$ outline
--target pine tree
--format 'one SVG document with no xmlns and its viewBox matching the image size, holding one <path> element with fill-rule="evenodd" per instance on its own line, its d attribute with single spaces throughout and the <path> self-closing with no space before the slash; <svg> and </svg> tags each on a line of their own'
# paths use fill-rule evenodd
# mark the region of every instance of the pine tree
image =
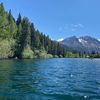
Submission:
<svg viewBox="0 0 100 100">
<path fill-rule="evenodd" d="M 11 10 L 9 10 L 8 18 L 9 28 L 9 34 L 10 36 L 8 37 L 15 38 L 16 37 L 17 29 L 17 27 L 13 17 L 11 13 Z"/>
<path fill-rule="evenodd" d="M 39 33 L 38 29 L 35 33 L 34 38 L 35 39 L 34 42 L 35 47 L 38 49 L 40 48 L 40 40 Z"/>
<path fill-rule="evenodd" d="M 0 6 L 0 15 L 3 15 L 5 11 L 4 8 L 3 3 L 1 3 Z"/>
<path fill-rule="evenodd" d="M 16 40 L 15 51 L 15 57 L 16 55 L 19 59 L 20 58 L 22 51 L 21 41 L 22 37 L 22 19 L 20 13 L 19 15 L 16 22 L 17 28 Z"/>
<path fill-rule="evenodd" d="M 31 42 L 30 37 L 30 23 L 27 17 L 24 17 L 22 21 L 22 30 L 21 43 L 22 48 L 25 48 L 28 44 L 29 46 Z"/>
<path fill-rule="evenodd" d="M 35 31 L 34 24 L 32 22 L 30 26 L 31 39 L 31 46 L 32 50 L 33 50 L 35 46 L 34 41 L 35 41 L 35 37 L 34 34 L 35 36 Z"/>
<path fill-rule="evenodd" d="M 2 2 L 0 5 L 0 38 L 4 38 L 3 39 L 8 37 L 9 26 L 7 17 L 8 15 L 9 14 L 5 12 L 4 7 Z"/>
<path fill-rule="evenodd" d="M 22 20 L 21 14 L 19 13 L 16 23 L 18 27 L 19 24 L 21 24 Z"/>
</svg>

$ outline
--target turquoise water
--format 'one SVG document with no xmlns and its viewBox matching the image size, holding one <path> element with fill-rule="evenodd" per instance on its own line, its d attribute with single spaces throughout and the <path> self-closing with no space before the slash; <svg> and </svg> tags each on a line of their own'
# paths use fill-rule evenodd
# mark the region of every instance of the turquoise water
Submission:
<svg viewBox="0 0 100 100">
<path fill-rule="evenodd" d="M 1 60 L 0 63 L 0 100 L 100 100 L 100 59 L 66 59 L 60 58 L 62 59 L 57 58 L 54 59 L 47 59 L 23 60 Z"/>
</svg>

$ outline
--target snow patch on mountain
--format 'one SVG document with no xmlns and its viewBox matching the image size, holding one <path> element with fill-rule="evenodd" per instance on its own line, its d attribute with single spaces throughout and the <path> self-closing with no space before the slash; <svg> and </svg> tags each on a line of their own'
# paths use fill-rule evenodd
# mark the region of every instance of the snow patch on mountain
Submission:
<svg viewBox="0 0 100 100">
<path fill-rule="evenodd" d="M 60 38 L 62 39 L 58 39 L 57 41 L 60 42 L 64 40 L 64 38 Z"/>
<path fill-rule="evenodd" d="M 78 38 L 78 41 L 83 45 L 87 44 L 89 42 L 81 38 Z"/>
<path fill-rule="evenodd" d="M 100 41 L 100 39 L 97 40 Z"/>
</svg>

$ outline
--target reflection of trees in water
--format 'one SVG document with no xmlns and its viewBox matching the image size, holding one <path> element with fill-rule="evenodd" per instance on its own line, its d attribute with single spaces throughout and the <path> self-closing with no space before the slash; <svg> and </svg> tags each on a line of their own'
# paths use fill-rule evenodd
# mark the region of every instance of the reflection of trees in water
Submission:
<svg viewBox="0 0 100 100">
<path fill-rule="evenodd" d="M 35 85 L 32 85 L 35 83 L 35 79 L 33 79 L 32 71 L 33 72 L 37 70 L 36 68 L 32 66 L 31 59 L 30 61 L 28 60 L 1 60 L 0 63 L 0 91 L 1 97 L 0 95 L 0 100 L 3 99 L 14 99 L 18 96 L 21 94 L 28 93 L 29 91 L 31 92 L 35 92 L 36 88 Z M 15 95 L 16 97 L 14 97 Z"/>
<path fill-rule="evenodd" d="M 10 76 L 13 70 L 13 61 L 9 60 L 1 60 L 0 63 L 0 91 L 1 97 L 0 95 L 0 100 L 6 100 L 7 99 L 6 95 L 9 94 L 10 88 L 9 89 L 10 83 Z"/>
<path fill-rule="evenodd" d="M 38 70 L 37 67 L 33 66 L 35 65 L 33 60 L 15 60 L 13 67 L 14 67 L 12 73 L 10 75 L 10 82 L 11 80 L 10 86 L 11 94 L 16 94 L 14 95 L 20 96 L 20 93 L 22 98 L 22 95 L 25 96 L 25 93 L 27 97 L 27 94 L 31 93 L 35 93 L 37 91 L 37 87 L 36 82 L 38 79 L 37 77 L 39 76 L 35 74 L 34 76 L 34 71 L 36 74 Z"/>
<path fill-rule="evenodd" d="M 0 87 L 2 87 L 2 84 L 7 84 L 7 83 L 10 79 L 10 75 L 12 72 L 13 68 L 12 64 L 13 66 L 13 61 L 9 60 L 4 61 L 6 60 L 1 60 L 0 63 Z"/>
</svg>

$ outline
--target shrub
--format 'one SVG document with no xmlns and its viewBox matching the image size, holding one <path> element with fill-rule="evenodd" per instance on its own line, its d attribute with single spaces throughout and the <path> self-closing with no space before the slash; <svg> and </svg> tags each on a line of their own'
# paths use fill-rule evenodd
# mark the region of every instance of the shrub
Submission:
<svg viewBox="0 0 100 100">
<path fill-rule="evenodd" d="M 27 59 L 34 58 L 34 53 L 31 49 L 29 45 L 27 45 L 24 49 L 22 53 L 22 58 Z"/>
<path fill-rule="evenodd" d="M 3 40 L 5 39 L 0 39 L 0 59 L 9 58 L 13 57 L 14 53 L 14 49 L 15 41 L 14 39 L 9 40 L 7 39 Z"/>
</svg>

